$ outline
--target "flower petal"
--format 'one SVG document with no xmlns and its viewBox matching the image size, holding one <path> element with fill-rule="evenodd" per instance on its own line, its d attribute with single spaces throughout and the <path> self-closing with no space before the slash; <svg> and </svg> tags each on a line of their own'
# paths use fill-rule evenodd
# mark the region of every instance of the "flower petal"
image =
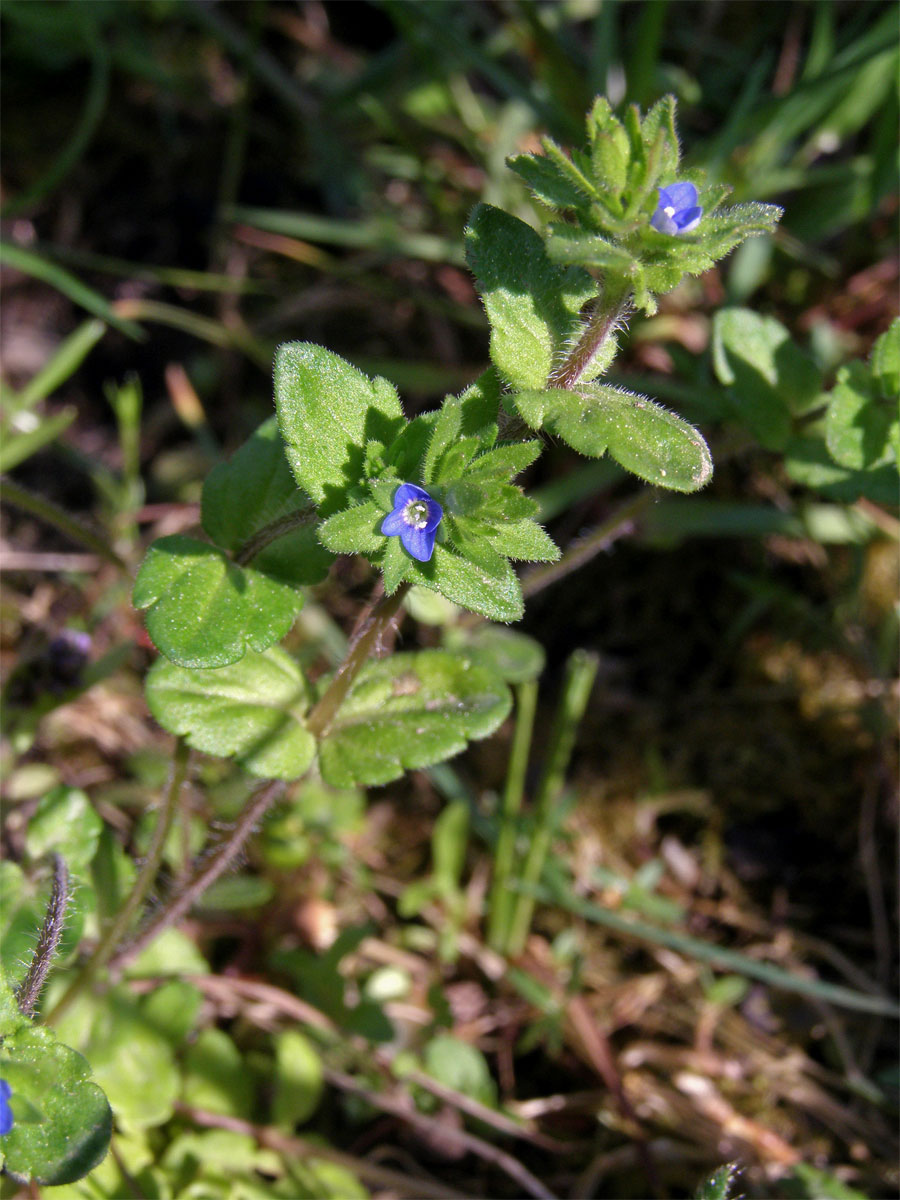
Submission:
<svg viewBox="0 0 900 1200">
<path fill-rule="evenodd" d="M 384 519 L 381 525 L 381 533 L 387 536 L 395 536 L 400 534 L 409 527 L 403 518 L 403 507 L 402 505 L 393 509 Z"/>
<path fill-rule="evenodd" d="M 437 502 L 429 498 L 427 505 L 428 511 L 428 515 L 426 523 L 424 527 L 424 531 L 430 533 L 436 530 L 443 517 L 443 510 L 441 505 Z"/>
<path fill-rule="evenodd" d="M 419 486 L 409 483 L 403 483 L 398 488 L 394 495 L 394 506 L 395 510 L 401 509 L 411 501 L 415 500 L 422 501 L 432 501 L 429 493 Z"/>
<path fill-rule="evenodd" d="M 410 555 L 415 559 L 422 562 L 428 562 L 432 557 L 436 535 L 435 530 L 421 529 L 406 526 L 400 535 L 402 544 Z"/>
<path fill-rule="evenodd" d="M 689 232 L 694 229 L 698 225 L 703 213 L 702 207 L 691 207 L 682 212 L 676 214 L 674 221 L 677 226 L 678 232 L 683 233 Z"/>
<path fill-rule="evenodd" d="M 693 183 L 686 181 L 677 181 L 660 190 L 659 207 L 673 207 L 677 212 L 695 206 L 697 201 L 697 189 Z"/>
<path fill-rule="evenodd" d="M 667 214 L 661 205 L 656 211 L 651 218 L 650 223 L 652 227 L 662 233 L 669 234 L 678 234 L 678 227 L 672 217 Z"/>
</svg>

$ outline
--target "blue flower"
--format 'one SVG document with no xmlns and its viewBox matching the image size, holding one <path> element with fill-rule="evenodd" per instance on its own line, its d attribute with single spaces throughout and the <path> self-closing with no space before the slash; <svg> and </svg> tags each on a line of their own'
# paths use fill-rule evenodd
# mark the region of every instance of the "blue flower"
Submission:
<svg viewBox="0 0 900 1200">
<path fill-rule="evenodd" d="M 443 517 L 443 509 L 424 489 L 409 483 L 402 483 L 394 494 L 394 507 L 381 524 L 381 532 L 387 536 L 399 536 L 404 547 L 411 556 L 420 562 L 428 562 L 432 557 L 437 528 Z"/>
<path fill-rule="evenodd" d="M 663 233 L 674 235 L 689 232 L 697 226 L 702 216 L 703 209 L 697 205 L 697 189 L 691 182 L 676 182 L 659 190 L 658 206 L 650 222 L 653 227 Z"/>
<path fill-rule="evenodd" d="M 12 1088 L 6 1080 L 0 1078 L 0 1136 L 4 1136 L 10 1133 L 13 1127 L 14 1120 L 12 1112 L 9 1104 L 9 1100 L 12 1094 Z"/>
</svg>

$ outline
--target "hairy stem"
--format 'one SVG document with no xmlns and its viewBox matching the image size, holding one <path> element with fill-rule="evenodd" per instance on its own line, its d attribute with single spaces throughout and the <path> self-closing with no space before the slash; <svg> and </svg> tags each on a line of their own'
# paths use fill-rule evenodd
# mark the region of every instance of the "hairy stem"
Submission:
<svg viewBox="0 0 900 1200">
<path fill-rule="evenodd" d="M 347 656 L 319 701 L 313 708 L 306 720 L 306 727 L 318 739 L 326 733 L 357 676 L 380 639 L 387 631 L 394 620 L 411 585 L 403 582 L 393 595 L 384 598 L 376 608 L 368 621 L 352 640 Z"/>
<path fill-rule="evenodd" d="M 274 541 L 298 528 L 311 523 L 315 517 L 315 510 L 312 505 L 295 510 L 273 521 L 259 530 L 234 553 L 234 562 L 240 566 L 245 566 L 264 549 Z"/>
<path fill-rule="evenodd" d="M 275 779 L 257 790 L 241 813 L 228 837 L 188 881 L 156 914 L 131 942 L 115 954 L 110 963 L 111 968 L 118 970 L 132 960 L 166 929 L 178 921 L 189 909 L 194 902 L 227 868 L 241 849 L 257 823 L 274 801 L 283 794 L 287 784 Z"/>
<path fill-rule="evenodd" d="M 185 742 L 179 740 L 176 747 L 174 763 L 165 800 L 145 859 L 131 892 L 120 910 L 102 935 L 94 951 L 76 978 L 47 1017 L 47 1022 L 52 1023 L 58 1020 L 113 955 L 150 890 L 156 877 L 162 858 L 166 840 L 174 820 L 187 769 L 189 750 Z"/>
<path fill-rule="evenodd" d="M 49 902 L 37 943 L 27 973 L 16 993 L 16 999 L 21 1013 L 29 1018 L 33 1015 L 65 925 L 65 914 L 69 896 L 69 875 L 67 867 L 61 856 L 54 854 L 54 872 Z"/>
<path fill-rule="evenodd" d="M 578 341 L 564 360 L 551 373 L 547 381 L 547 388 L 573 389 L 608 337 L 612 334 L 628 308 L 628 290 L 620 284 L 616 286 L 607 285 L 604 294 L 597 300 L 595 309 Z"/>
</svg>

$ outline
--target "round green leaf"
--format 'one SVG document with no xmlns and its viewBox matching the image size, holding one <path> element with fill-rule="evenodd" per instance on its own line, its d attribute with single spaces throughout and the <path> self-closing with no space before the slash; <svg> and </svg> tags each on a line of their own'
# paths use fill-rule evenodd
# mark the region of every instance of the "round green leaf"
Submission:
<svg viewBox="0 0 900 1200">
<path fill-rule="evenodd" d="M 303 598 L 291 585 L 277 581 L 249 567 L 239 567 L 217 547 L 179 534 L 155 541 L 140 567 L 133 592 L 134 607 L 147 610 L 146 628 L 155 646 L 175 663 L 185 667 L 221 667 L 238 661 L 248 650 L 261 650 L 284 637 L 303 604 Z"/>
<path fill-rule="evenodd" d="M 827 447 L 837 463 L 852 470 L 862 470 L 883 465 L 892 459 L 892 447 L 898 436 L 898 415 L 896 394 L 890 401 L 884 401 L 878 393 L 868 368 L 860 362 L 853 362 L 839 372 L 838 381 L 832 392 L 825 420 L 825 432 Z"/>
<path fill-rule="evenodd" d="M 42 798 L 29 821 L 26 833 L 26 847 L 31 858 L 39 858 L 54 852 L 61 855 L 70 871 L 79 872 L 88 866 L 95 854 L 103 824 L 86 794 L 79 789 L 60 786 L 53 789 Z"/>
<path fill-rule="evenodd" d="M 508 683 L 517 684 L 536 679 L 544 669 L 545 654 L 542 646 L 532 638 L 519 632 L 495 626 L 485 626 L 474 634 L 468 643 L 468 649 L 476 658 Z"/>
<path fill-rule="evenodd" d="M 276 646 L 261 652 L 249 652 L 238 662 L 214 671 L 188 670 L 161 658 L 150 670 L 145 688 L 149 710 L 165 729 L 185 737 L 191 747 L 215 755 L 234 758 L 252 774 L 267 778 L 293 780 L 304 774 L 314 758 L 315 741 L 302 722 L 310 700 L 307 682 L 293 658 Z"/>
<path fill-rule="evenodd" d="M 105 1094 L 92 1080 L 90 1064 L 74 1050 L 57 1042 L 52 1031 L 29 1023 L 4 1039 L 0 1056 L 0 1074 L 12 1088 L 13 1129 L 2 1140 L 6 1172 L 18 1181 L 53 1186 L 72 1182 L 83 1177 L 106 1156 L 112 1129 L 112 1114 Z"/>
<path fill-rule="evenodd" d="M 485 737 L 494 731 L 510 711 L 511 696 L 504 682 L 490 669 L 465 656 L 437 650 L 397 654 L 386 660 L 371 662 L 364 668 L 319 749 L 323 777 L 338 788 L 358 783 L 373 785 L 386 783 L 402 775 L 405 769 L 421 768 L 445 760 L 463 749 L 469 740 Z"/>
<path fill-rule="evenodd" d="M 321 1058 L 309 1040 L 297 1030 L 287 1030 L 275 1036 L 275 1052 L 274 1094 L 272 1105 L 272 1119 L 277 1126 L 290 1130 L 309 1119 L 317 1108 L 323 1092 L 324 1080 Z"/>
</svg>

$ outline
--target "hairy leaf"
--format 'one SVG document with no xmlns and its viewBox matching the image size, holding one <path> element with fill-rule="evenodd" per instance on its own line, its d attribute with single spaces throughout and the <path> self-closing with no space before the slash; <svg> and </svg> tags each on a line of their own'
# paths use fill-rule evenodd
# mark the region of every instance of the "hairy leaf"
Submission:
<svg viewBox="0 0 900 1200">
<path fill-rule="evenodd" d="M 161 659 L 151 668 L 146 685 L 147 702 L 153 716 L 169 731 L 184 737 L 192 747 L 210 754 L 233 757 L 254 776 L 291 780 L 301 777 L 314 759 L 315 741 L 302 722 L 311 698 L 306 680 L 294 660 L 277 646 L 261 652 L 250 652 L 239 662 L 214 671 L 189 670 Z"/>
<path fill-rule="evenodd" d="M 370 379 L 336 354 L 312 343 L 283 344 L 278 350 L 275 363 L 275 394 L 278 420 L 286 448 L 287 459 L 299 485 L 318 503 L 323 516 L 345 506 L 348 491 L 362 479 L 365 442 L 376 439 L 388 446 L 406 425 L 395 389 L 385 378 Z"/>
<path fill-rule="evenodd" d="M 284 637 L 302 606 L 303 597 L 295 588 L 249 567 L 239 567 L 217 547 L 183 535 L 171 535 L 153 543 L 138 572 L 133 592 L 134 607 L 147 610 L 146 628 L 155 646 L 172 661 L 186 667 L 220 667 L 237 661 L 249 650 L 261 650 Z"/>
<path fill-rule="evenodd" d="M 483 738 L 493 732 L 508 714 L 512 702 L 507 686 L 491 670 L 462 655 L 437 650 L 397 654 L 388 659 L 370 662 L 362 671 L 319 748 L 322 776 L 334 786 L 345 787 L 357 783 L 377 786 L 399 777 L 407 769 L 421 768 L 439 762 L 461 751 L 469 740 Z"/>
<path fill-rule="evenodd" d="M 577 330 L 580 309 L 597 291 L 596 284 L 579 268 L 564 270 L 548 259 L 541 237 L 524 222 L 491 206 L 479 204 L 474 211 L 466 235 L 468 262 L 478 281 L 491 327 L 491 359 L 500 374 L 517 389 L 543 386 L 560 352 Z"/>
<path fill-rule="evenodd" d="M 91 1077 L 91 1066 L 80 1054 L 57 1041 L 53 1031 L 27 1021 L 5 1035 L 0 1050 L 0 1076 L 12 1087 L 14 1126 L 0 1144 L 0 1161 L 6 1173 L 18 1182 L 54 1186 L 81 1179 L 106 1156 L 112 1130 L 112 1113 L 107 1098 Z M 5 981 L 0 983 L 8 1003 L 10 994 Z"/>
</svg>

